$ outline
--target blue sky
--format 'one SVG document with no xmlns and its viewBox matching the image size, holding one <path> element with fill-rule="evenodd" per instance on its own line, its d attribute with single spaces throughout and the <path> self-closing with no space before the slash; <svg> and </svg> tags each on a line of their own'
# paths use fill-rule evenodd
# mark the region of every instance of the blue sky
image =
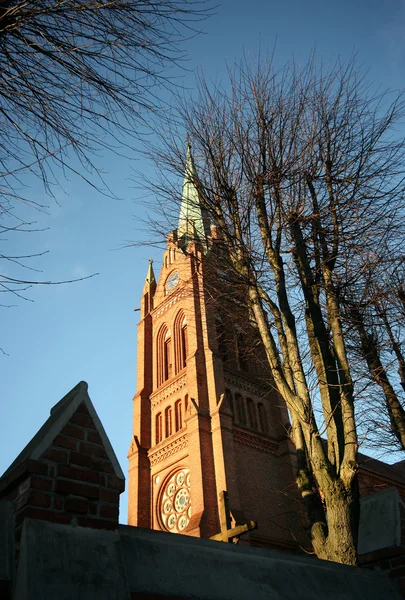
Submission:
<svg viewBox="0 0 405 600">
<path fill-rule="evenodd" d="M 92 279 L 64 286 L 37 286 L 27 292 L 28 301 L 16 300 L 17 307 L 0 309 L 0 346 L 6 354 L 0 354 L 1 395 L 0 412 L 0 474 L 4 471 L 49 415 L 50 408 L 82 379 L 88 382 L 90 396 L 111 441 L 124 472 L 128 470 L 126 457 L 131 435 L 132 399 L 135 392 L 137 309 L 149 258 L 154 258 L 156 271 L 160 267 L 161 251 L 148 246 L 121 247 L 129 240 L 139 241 L 147 237 L 142 220 L 145 216 L 145 208 L 141 201 L 143 194 L 134 184 L 134 169 L 152 173 L 151 166 L 140 156 L 133 162 L 104 151 L 97 159 L 111 188 L 121 200 L 112 200 L 100 194 L 79 179 L 61 180 L 61 188 L 54 189 L 58 204 L 47 197 L 34 181 L 31 190 L 33 197 L 50 206 L 48 211 L 24 213 L 46 231 L 30 234 L 15 234 L 8 242 L 0 241 L 2 252 L 25 254 L 48 251 L 46 255 L 29 263 L 43 273 L 12 271 L 20 276 L 48 280 L 70 279 L 97 273 Z M 313 47 L 325 63 L 339 56 L 345 60 L 357 51 L 358 60 L 369 72 L 370 79 L 384 88 L 402 89 L 405 82 L 405 0 L 303 1 L 225 0 L 215 8 L 215 14 L 203 24 L 204 34 L 189 40 L 183 45 L 189 59 L 182 81 L 188 88 L 193 89 L 195 69 L 201 68 L 210 79 L 225 75 L 226 69 L 245 54 L 271 51 L 275 45 L 275 63 L 281 66 L 293 56 L 304 63 Z M 121 521 L 126 523 L 126 497 L 122 496 Z M 5 274 L 12 274 L 8 266 Z"/>
</svg>

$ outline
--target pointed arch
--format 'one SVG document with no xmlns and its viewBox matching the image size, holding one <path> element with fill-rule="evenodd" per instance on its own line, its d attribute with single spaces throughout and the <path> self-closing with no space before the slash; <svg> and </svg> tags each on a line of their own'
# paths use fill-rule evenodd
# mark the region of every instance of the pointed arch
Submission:
<svg viewBox="0 0 405 600">
<path fill-rule="evenodd" d="M 176 432 L 183 428 L 182 408 L 182 403 L 181 399 L 180 399 L 175 402 L 175 430 Z"/>
<path fill-rule="evenodd" d="M 159 330 L 157 335 L 156 352 L 157 376 L 157 386 L 160 386 L 172 376 L 172 370 L 173 353 L 171 331 L 164 323 Z"/>
<path fill-rule="evenodd" d="M 240 329 L 237 329 L 235 337 L 235 345 L 237 364 L 237 368 L 242 371 L 249 372 L 249 365 L 246 347 L 246 340 L 244 335 Z"/>
<path fill-rule="evenodd" d="M 233 416 L 234 414 L 234 406 L 232 392 L 228 389 L 226 389 L 225 392 L 226 401 L 229 408 L 232 413 Z"/>
<path fill-rule="evenodd" d="M 187 366 L 186 365 L 188 351 L 188 342 L 187 319 L 185 314 L 183 310 L 180 310 L 177 314 L 174 321 L 174 332 L 175 354 L 175 372 L 177 373 Z"/>
<path fill-rule="evenodd" d="M 246 416 L 245 403 L 243 397 L 238 393 L 236 394 L 235 395 L 235 403 L 236 415 L 238 423 L 242 425 L 246 425 Z"/>
<path fill-rule="evenodd" d="M 156 413 L 155 422 L 155 443 L 158 444 L 162 441 L 163 437 L 163 425 L 162 414 L 160 411 L 157 415 Z"/>
<path fill-rule="evenodd" d="M 263 403 L 261 401 L 257 406 L 259 418 L 260 429 L 263 433 L 268 434 L 268 427 L 267 412 L 265 407 Z"/>
<path fill-rule="evenodd" d="M 172 434 L 172 408 L 173 407 L 169 406 L 165 409 L 165 437 L 170 437 Z"/>
<path fill-rule="evenodd" d="M 215 319 L 216 333 L 217 345 L 219 354 L 221 357 L 223 362 L 226 362 L 228 359 L 228 352 L 226 336 L 226 329 L 224 320 L 221 315 L 216 315 Z"/>
<path fill-rule="evenodd" d="M 249 426 L 253 429 L 257 429 L 257 419 L 256 406 L 252 398 L 246 398 L 246 402 L 248 419 Z"/>
</svg>

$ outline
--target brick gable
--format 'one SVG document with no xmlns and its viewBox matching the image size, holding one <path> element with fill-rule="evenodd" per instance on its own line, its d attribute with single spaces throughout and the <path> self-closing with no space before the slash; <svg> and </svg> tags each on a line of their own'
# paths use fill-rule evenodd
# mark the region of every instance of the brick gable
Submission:
<svg viewBox="0 0 405 600">
<path fill-rule="evenodd" d="M 119 496 L 125 487 L 125 480 L 109 441 L 87 393 L 87 384 L 81 382 L 51 410 L 51 415 L 43 426 L 0 479 L 0 499 L 12 502 L 15 527 L 15 538 L 18 543 L 23 523 L 25 518 L 38 519 L 61 524 L 70 524 L 101 529 L 117 529 L 119 512 Z"/>
</svg>

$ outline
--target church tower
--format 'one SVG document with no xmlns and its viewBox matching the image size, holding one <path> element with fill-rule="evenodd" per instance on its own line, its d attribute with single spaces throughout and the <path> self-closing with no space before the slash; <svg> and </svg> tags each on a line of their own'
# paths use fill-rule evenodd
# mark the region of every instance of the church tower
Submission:
<svg viewBox="0 0 405 600">
<path fill-rule="evenodd" d="M 196 185 L 197 177 L 191 151 L 188 147 L 178 226 L 167 238 L 167 246 L 157 281 L 150 261 L 143 290 L 138 336 L 137 392 L 133 400 L 133 437 L 129 452 L 129 503 L 128 524 L 206 538 L 218 533 L 220 526 L 218 495 L 226 490 L 234 526 L 254 518 L 259 527 L 243 537 L 253 545 L 292 548 L 301 531 L 300 509 L 295 496 L 294 452 L 287 435 L 288 417 L 285 407 L 272 387 L 256 332 L 249 322 L 248 312 L 232 301 L 237 292 L 224 279 L 219 257 L 226 252 L 215 224 L 211 224 L 200 202 Z"/>
</svg>

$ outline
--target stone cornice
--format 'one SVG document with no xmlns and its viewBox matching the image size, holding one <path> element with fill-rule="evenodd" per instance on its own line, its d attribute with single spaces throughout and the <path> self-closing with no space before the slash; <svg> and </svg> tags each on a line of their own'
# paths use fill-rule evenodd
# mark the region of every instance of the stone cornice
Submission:
<svg viewBox="0 0 405 600">
<path fill-rule="evenodd" d="M 359 465 L 360 483 L 366 486 L 369 484 L 375 484 L 383 487 L 391 485 L 397 488 L 401 496 L 405 497 L 405 485 L 402 483 L 397 481 L 393 478 L 388 475 L 385 476 L 376 472 L 372 470 L 372 466 L 368 468 L 363 465 Z"/>
<path fill-rule="evenodd" d="M 256 396 L 261 398 L 265 396 L 269 391 L 268 385 L 261 384 L 236 373 L 224 370 L 224 375 L 225 383 L 231 385 L 239 390 L 250 393 Z"/>
<path fill-rule="evenodd" d="M 189 292 L 188 294 L 184 284 L 183 283 L 183 287 L 177 291 L 173 292 L 168 295 L 160 302 L 158 306 L 151 311 L 151 315 L 156 318 L 162 315 L 181 299 L 190 296 Z"/>
<path fill-rule="evenodd" d="M 182 372 L 173 379 L 166 383 L 157 390 L 151 394 L 150 399 L 152 407 L 153 409 L 160 404 L 166 399 L 169 398 L 180 391 L 180 390 L 186 386 L 187 380 L 187 376 L 186 372 Z"/>
<path fill-rule="evenodd" d="M 187 438 L 187 434 L 183 434 L 167 444 L 163 446 L 152 449 L 148 452 L 149 457 L 151 466 L 163 461 L 187 447 L 188 442 Z"/>
<path fill-rule="evenodd" d="M 245 445 L 268 453 L 275 454 L 277 453 L 279 447 L 277 443 L 260 437 L 251 433 L 246 432 L 238 429 L 234 429 L 234 442 Z"/>
</svg>

